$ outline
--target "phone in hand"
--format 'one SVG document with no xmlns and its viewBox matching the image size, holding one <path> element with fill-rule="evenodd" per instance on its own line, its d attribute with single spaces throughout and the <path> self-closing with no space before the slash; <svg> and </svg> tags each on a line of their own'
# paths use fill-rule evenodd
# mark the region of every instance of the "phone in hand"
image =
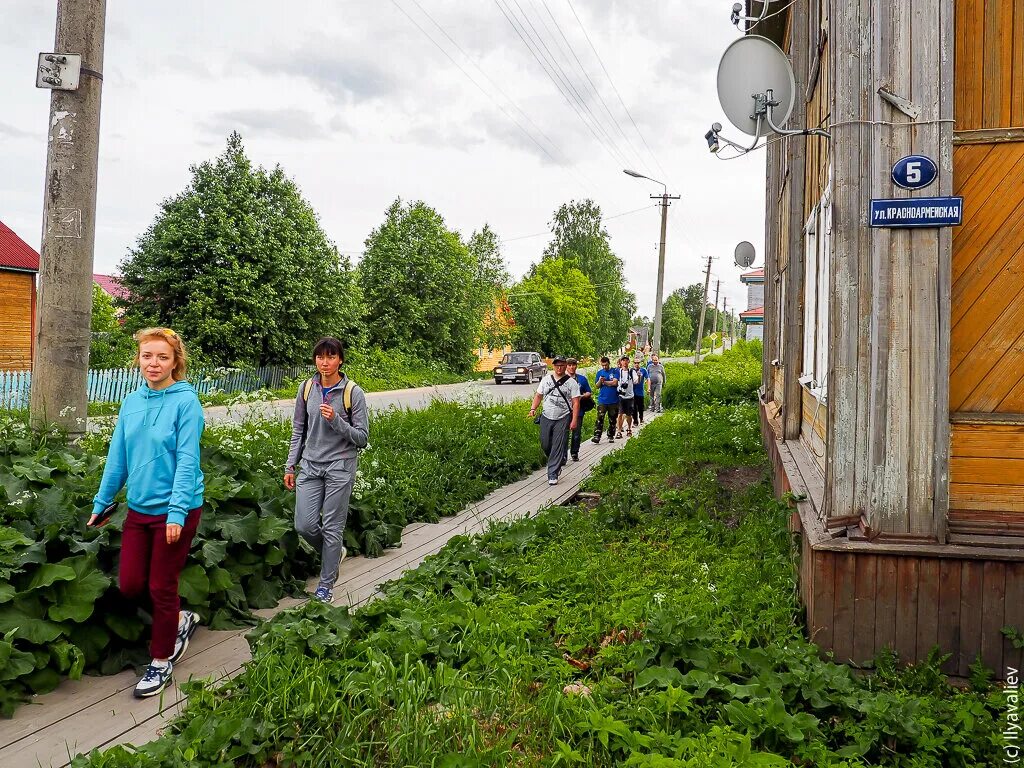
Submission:
<svg viewBox="0 0 1024 768">
<path fill-rule="evenodd" d="M 116 510 L 118 506 L 118 502 L 112 502 L 101 511 L 91 523 L 87 523 L 87 526 L 92 527 L 98 527 L 108 520 Z"/>
</svg>

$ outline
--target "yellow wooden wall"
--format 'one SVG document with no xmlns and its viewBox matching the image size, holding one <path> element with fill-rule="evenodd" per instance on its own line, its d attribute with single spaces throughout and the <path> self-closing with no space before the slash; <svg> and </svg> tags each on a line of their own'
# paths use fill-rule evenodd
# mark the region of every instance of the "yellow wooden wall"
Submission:
<svg viewBox="0 0 1024 768">
<path fill-rule="evenodd" d="M 949 527 L 952 534 L 1024 534 L 1024 326 L 1024 130 L 1024 30 L 1024 0 L 956 0 L 954 193 L 964 197 L 963 225 L 954 230 L 951 284 L 950 393 L 951 438 Z"/>
<path fill-rule="evenodd" d="M 0 270 L 0 370 L 27 370 L 31 368 L 34 283 L 34 274 Z"/>
</svg>

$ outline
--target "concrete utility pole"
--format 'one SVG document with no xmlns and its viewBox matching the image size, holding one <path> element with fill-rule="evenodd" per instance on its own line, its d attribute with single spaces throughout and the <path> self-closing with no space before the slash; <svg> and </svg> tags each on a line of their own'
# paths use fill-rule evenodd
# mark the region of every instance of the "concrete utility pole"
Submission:
<svg viewBox="0 0 1024 768">
<path fill-rule="evenodd" d="M 82 55 L 81 77 L 77 90 L 52 90 L 48 138 L 35 351 L 31 381 L 31 421 L 36 428 L 54 422 L 72 434 L 81 434 L 85 428 L 95 226 L 96 188 L 106 0 L 58 0 L 57 8 L 55 52 Z"/>
<path fill-rule="evenodd" d="M 719 317 L 719 309 L 718 311 L 719 302 L 720 280 L 716 280 L 715 307 L 715 313 L 713 326 L 712 343 L 712 353 L 716 347 L 715 337 L 717 333 Z"/>
<path fill-rule="evenodd" d="M 700 314 L 695 353 L 695 363 L 699 363 L 701 356 L 701 344 L 703 333 L 709 286 L 712 257 L 708 255 L 705 282 L 703 297 Z"/>
<path fill-rule="evenodd" d="M 661 349 L 662 306 L 663 302 L 665 256 L 668 206 L 671 200 L 678 200 L 681 196 L 667 194 L 667 186 L 662 182 L 629 169 L 624 169 L 624 173 L 635 178 L 640 178 L 653 181 L 663 186 L 663 195 L 650 195 L 651 199 L 660 200 L 661 211 L 661 225 L 659 251 L 659 258 L 657 278 L 657 287 L 652 350 L 660 353 Z"/>
</svg>

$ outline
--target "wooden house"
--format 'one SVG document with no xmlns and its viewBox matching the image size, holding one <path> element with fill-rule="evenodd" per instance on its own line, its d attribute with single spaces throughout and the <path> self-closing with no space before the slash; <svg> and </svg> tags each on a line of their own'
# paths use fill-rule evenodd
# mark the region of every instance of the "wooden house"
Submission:
<svg viewBox="0 0 1024 768">
<path fill-rule="evenodd" d="M 740 281 L 747 286 L 747 309 L 739 314 L 740 320 L 744 326 L 744 338 L 748 340 L 763 339 L 764 311 L 764 286 L 765 276 L 764 267 L 741 274 Z"/>
<path fill-rule="evenodd" d="M 783 7 L 769 2 L 767 17 L 748 33 L 767 36 L 785 50 L 795 70 L 797 99 L 787 128 L 828 127 L 832 138 L 796 137 L 767 143 L 766 272 L 762 426 L 778 492 L 792 490 L 799 500 L 793 522 L 802 540 L 800 585 L 811 639 L 841 661 L 864 665 L 886 646 L 908 661 L 924 658 L 935 645 L 951 656 L 944 670 L 964 677 L 977 657 L 1000 678 L 1022 667 L 1021 650 L 1011 637 L 1024 629 L 1024 0 L 801 0 Z M 963 197 L 961 226 L 870 227 L 871 200 L 956 195 Z M 924 155 L 937 163 L 937 179 L 930 188 L 913 191 L 895 185 L 893 165 L 907 155 Z M 761 16 L 763 2 L 747 0 L 746 16 Z"/>
<path fill-rule="evenodd" d="M 27 370 L 31 369 L 34 346 L 34 328 L 36 313 L 36 278 L 39 268 L 39 254 L 2 222 L 0 222 L 0 370 Z"/>
</svg>

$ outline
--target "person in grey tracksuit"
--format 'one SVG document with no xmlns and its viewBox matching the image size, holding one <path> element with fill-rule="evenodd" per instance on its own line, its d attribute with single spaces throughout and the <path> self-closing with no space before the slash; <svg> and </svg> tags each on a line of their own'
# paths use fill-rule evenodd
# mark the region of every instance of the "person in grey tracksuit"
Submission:
<svg viewBox="0 0 1024 768">
<path fill-rule="evenodd" d="M 653 354 L 651 360 L 647 367 L 649 383 L 649 388 L 651 400 L 651 412 L 662 412 L 663 408 L 661 399 L 663 388 L 666 382 L 666 373 L 664 365 L 661 363 L 658 354 Z"/>
<path fill-rule="evenodd" d="M 326 338 L 319 341 L 314 350 L 314 358 L 318 372 L 314 376 L 306 398 L 306 380 L 299 385 L 293 417 L 293 428 L 284 477 L 285 486 L 296 491 L 295 524 L 297 532 L 312 546 L 321 552 L 322 563 L 319 584 L 313 598 L 330 603 L 341 563 L 346 555 L 343 539 L 351 495 L 356 475 L 359 450 L 367 445 L 369 425 L 365 394 L 357 384 L 351 388 L 351 413 L 344 408 L 344 392 L 349 380 L 340 367 L 343 363 L 343 345 L 337 339 Z"/>
</svg>

